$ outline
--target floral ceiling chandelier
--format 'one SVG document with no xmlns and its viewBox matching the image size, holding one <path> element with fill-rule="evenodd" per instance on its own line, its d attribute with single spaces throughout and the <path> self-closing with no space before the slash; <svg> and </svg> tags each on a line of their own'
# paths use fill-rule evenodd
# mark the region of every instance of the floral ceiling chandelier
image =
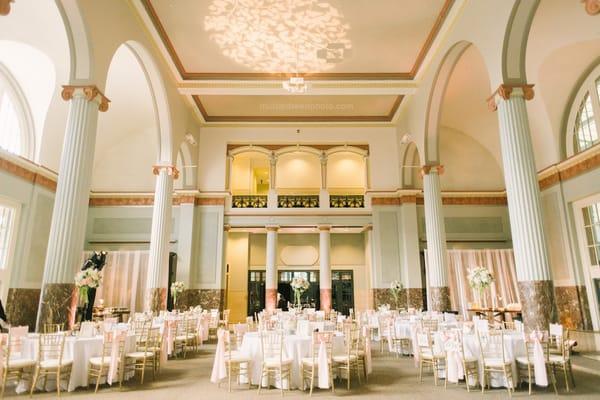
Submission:
<svg viewBox="0 0 600 400">
<path fill-rule="evenodd" d="M 220 48 L 224 55 L 236 62 L 258 72 L 295 74 L 298 79 L 298 74 L 320 72 L 330 69 L 349 55 L 352 47 L 348 37 L 349 25 L 343 22 L 343 15 L 333 6 L 322 0 L 213 0 L 208 9 L 209 13 L 205 18 L 205 30 L 210 33 L 210 37 Z M 289 87 L 296 88 L 301 79 L 286 82 Z"/>
</svg>

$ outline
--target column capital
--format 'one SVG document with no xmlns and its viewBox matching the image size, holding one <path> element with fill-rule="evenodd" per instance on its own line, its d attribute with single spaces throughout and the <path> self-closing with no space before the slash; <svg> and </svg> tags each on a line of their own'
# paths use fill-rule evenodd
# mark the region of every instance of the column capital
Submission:
<svg viewBox="0 0 600 400">
<path fill-rule="evenodd" d="M 487 100 L 489 111 L 497 111 L 497 105 L 496 98 L 499 97 L 507 101 L 512 95 L 518 95 L 522 96 L 526 100 L 530 100 L 534 98 L 534 93 L 533 84 L 501 84 L 492 94 Z"/>
<path fill-rule="evenodd" d="M 275 166 L 276 162 L 277 162 L 277 158 L 278 158 L 275 152 L 271 152 L 271 154 L 269 156 L 270 165 Z"/>
<path fill-rule="evenodd" d="M 172 175 L 174 179 L 178 179 L 179 175 L 179 170 L 173 165 L 153 165 L 152 170 L 153 174 L 155 175 L 159 175 L 161 170 L 164 169 L 166 170 L 168 175 Z"/>
<path fill-rule="evenodd" d="M 98 107 L 100 112 L 104 112 L 108 110 L 110 101 L 95 85 L 62 85 L 63 89 L 61 95 L 62 98 L 67 101 L 72 99 L 77 91 L 81 91 L 85 97 L 89 101 L 94 101 L 98 102 L 99 106 Z"/>
<path fill-rule="evenodd" d="M 13 1 L 15 0 L 0 0 L 0 15 L 5 16 L 9 14 L 11 10 L 11 3 L 15 2 Z"/>
<path fill-rule="evenodd" d="M 582 4 L 584 2 L 585 10 L 589 15 L 593 15 L 600 14 L 600 0 L 581 0 Z"/>
<path fill-rule="evenodd" d="M 276 225 L 266 225 L 265 228 L 269 233 L 269 231 L 273 232 L 277 232 L 279 230 L 280 226 Z"/>
<path fill-rule="evenodd" d="M 371 230 L 373 230 L 373 226 L 372 224 L 368 224 L 363 227 L 363 232 L 373 231 Z"/>
<path fill-rule="evenodd" d="M 224 224 L 223 226 L 224 232 L 229 232 L 231 228 L 231 225 L 227 224 Z"/>
<path fill-rule="evenodd" d="M 319 157 L 322 165 L 327 164 L 328 158 L 328 156 L 326 152 L 324 151 L 322 151 Z"/>
<path fill-rule="evenodd" d="M 438 175 L 442 175 L 444 172 L 444 166 L 442 165 L 423 165 L 421 169 L 421 176 L 424 176 L 429 174 L 433 172 L 437 173 Z"/>
<path fill-rule="evenodd" d="M 321 224 L 317 226 L 317 227 L 320 232 L 330 232 L 332 228 L 333 227 L 329 224 Z"/>
</svg>

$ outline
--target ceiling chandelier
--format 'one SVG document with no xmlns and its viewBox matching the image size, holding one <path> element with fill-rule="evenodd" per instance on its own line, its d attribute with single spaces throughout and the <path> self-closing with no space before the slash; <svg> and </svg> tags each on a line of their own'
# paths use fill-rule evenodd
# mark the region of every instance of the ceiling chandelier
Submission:
<svg viewBox="0 0 600 400">
<path fill-rule="evenodd" d="M 205 29 L 226 57 L 257 72 L 296 74 L 318 72 L 333 68 L 334 64 L 341 61 L 350 54 L 352 46 L 348 37 L 349 25 L 345 23 L 343 15 L 334 7 L 325 0 L 213 0 L 208 8 L 208 14 L 204 20 Z M 303 87 L 300 79 L 291 80 L 286 84 L 294 88 Z"/>
</svg>

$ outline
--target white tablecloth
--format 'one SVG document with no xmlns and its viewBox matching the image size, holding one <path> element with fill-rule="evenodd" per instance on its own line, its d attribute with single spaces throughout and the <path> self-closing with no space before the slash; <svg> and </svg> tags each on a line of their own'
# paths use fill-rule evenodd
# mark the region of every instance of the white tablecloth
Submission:
<svg viewBox="0 0 600 400">
<path fill-rule="evenodd" d="M 102 350 L 103 336 L 97 336 L 90 338 L 80 338 L 73 336 L 68 336 L 65 340 L 63 359 L 73 361 L 72 369 L 67 390 L 72 391 L 79 387 L 87 386 L 88 382 L 88 361 L 90 357 L 101 356 Z M 22 346 L 22 354 L 23 358 L 32 359 L 38 359 L 39 339 L 36 334 L 30 334 L 28 337 L 24 338 Z M 136 345 L 135 335 L 131 334 L 127 336 L 125 344 L 125 351 L 126 353 L 135 351 Z M 20 393 L 29 390 L 28 386 L 31 382 L 21 382 L 17 388 L 17 392 Z"/>
<path fill-rule="evenodd" d="M 312 339 L 310 336 L 286 335 L 284 338 L 284 354 L 293 359 L 291 370 L 291 389 L 302 388 L 301 365 L 301 359 L 307 357 L 311 357 L 311 343 Z M 240 349 L 240 353 L 252 360 L 251 383 L 258 385 L 261 380 L 261 368 L 262 358 L 260 338 L 258 332 L 247 332 L 244 336 Z M 344 355 L 344 336 L 334 336 L 333 343 L 333 355 Z M 278 381 L 275 386 L 279 386 Z"/>
</svg>

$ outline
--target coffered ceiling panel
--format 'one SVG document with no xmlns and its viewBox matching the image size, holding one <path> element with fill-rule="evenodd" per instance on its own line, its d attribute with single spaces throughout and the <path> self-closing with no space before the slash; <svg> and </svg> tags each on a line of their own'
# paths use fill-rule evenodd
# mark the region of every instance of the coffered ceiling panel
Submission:
<svg viewBox="0 0 600 400">
<path fill-rule="evenodd" d="M 279 74 L 302 73 L 317 78 L 349 78 L 356 79 L 374 77 L 382 78 L 411 79 L 417 71 L 452 5 L 452 0 L 141 0 L 144 9 L 183 79 L 263 78 Z"/>
</svg>

